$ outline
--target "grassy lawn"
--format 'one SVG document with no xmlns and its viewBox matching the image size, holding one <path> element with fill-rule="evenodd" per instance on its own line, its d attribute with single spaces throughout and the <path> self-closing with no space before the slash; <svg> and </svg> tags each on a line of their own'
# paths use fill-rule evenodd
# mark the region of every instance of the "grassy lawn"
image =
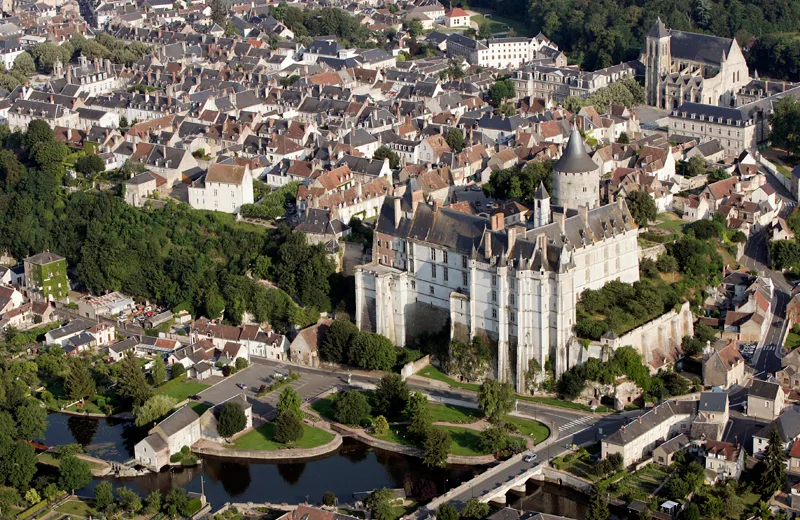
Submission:
<svg viewBox="0 0 800 520">
<path fill-rule="evenodd" d="M 237 439 L 233 446 L 228 446 L 229 449 L 271 451 L 286 448 L 311 448 L 323 445 L 329 442 L 334 438 L 333 434 L 318 428 L 313 427 L 303 424 L 304 436 L 294 443 L 289 445 L 282 444 L 274 440 L 274 422 L 269 422 L 243 435 Z"/>
<path fill-rule="evenodd" d="M 80 516 L 87 517 L 94 514 L 93 510 L 85 502 L 78 500 L 69 500 L 58 507 L 55 511 L 73 516 Z"/>
<path fill-rule="evenodd" d="M 408 426 L 406 425 L 392 425 L 386 435 L 376 435 L 374 432 L 370 432 L 370 435 L 375 438 L 380 440 L 412 447 L 421 448 L 421 446 L 410 439 L 409 440 L 407 432 Z"/>
<path fill-rule="evenodd" d="M 528 396 L 518 395 L 517 397 L 521 400 L 540 403 L 559 407 L 585 411 L 591 411 L 591 407 L 580 403 L 576 403 L 569 401 L 560 400 L 555 398 L 534 396 Z M 595 411 L 600 412 L 609 412 L 614 411 L 604 406 L 598 406 Z"/>
<path fill-rule="evenodd" d="M 784 166 L 780 164 L 776 164 L 777 170 L 784 176 L 791 179 L 791 170 L 785 166 Z"/>
<path fill-rule="evenodd" d="M 45 464 L 58 467 L 59 463 L 58 459 L 51 453 L 47 452 L 42 452 L 37 457 L 38 461 Z"/>
<path fill-rule="evenodd" d="M 653 493 L 658 486 L 666 480 L 669 475 L 669 471 L 666 467 L 655 464 L 650 464 L 639 471 L 632 473 L 628 473 L 619 483 L 616 487 L 616 492 L 612 494 L 619 496 L 623 496 L 630 492 L 639 497 L 646 498 Z"/>
<path fill-rule="evenodd" d="M 450 385 L 451 387 L 474 391 L 479 391 L 480 385 L 472 383 L 465 383 L 459 382 L 451 378 L 442 372 L 436 367 L 432 365 L 429 365 L 419 372 L 418 375 L 446 383 Z"/>
<path fill-rule="evenodd" d="M 800 335 L 796 334 L 790 331 L 785 342 L 785 347 L 792 349 L 796 348 L 796 347 L 800 346 Z"/>
<path fill-rule="evenodd" d="M 658 214 L 657 218 L 663 222 L 655 226 L 662 229 L 678 232 L 682 232 L 683 227 L 685 224 L 678 216 L 673 213 L 666 212 Z"/>
<path fill-rule="evenodd" d="M 478 447 L 480 436 L 480 432 L 475 430 L 459 427 L 450 426 L 446 427 L 438 426 L 449 432 L 452 440 L 449 454 L 464 456 L 473 456 L 486 455 L 487 453 L 480 450 Z"/>
<path fill-rule="evenodd" d="M 486 11 L 482 14 L 478 14 L 471 17 L 471 21 L 475 22 L 480 26 L 485 19 L 489 24 L 490 30 L 493 33 L 507 31 L 506 25 L 515 30 L 518 36 L 533 36 L 530 26 L 522 19 L 509 18 L 499 14 Z M 489 18 L 484 17 L 485 14 L 490 14 Z"/>
<path fill-rule="evenodd" d="M 557 468 L 573 474 L 577 476 L 594 482 L 598 480 L 597 476 L 594 473 L 594 465 L 591 453 L 585 452 L 580 452 L 568 461 L 560 458 Z"/>
<path fill-rule="evenodd" d="M 546 439 L 549 435 L 549 428 L 543 424 L 535 421 L 527 420 L 514 417 L 507 417 L 507 422 L 514 424 L 519 428 L 519 433 L 524 435 L 533 439 L 536 445 Z"/>
<path fill-rule="evenodd" d="M 431 404 L 430 408 L 434 422 L 442 422 L 466 424 L 475 422 L 483 417 L 483 413 L 477 409 L 464 408 L 451 405 L 439 404 Z"/>
<path fill-rule="evenodd" d="M 321 416 L 325 418 L 330 420 L 334 420 L 333 409 L 333 396 L 329 396 L 323 399 L 319 399 L 310 405 L 310 408 L 316 412 Z"/>
<path fill-rule="evenodd" d="M 163 384 L 154 390 L 154 393 L 167 395 L 173 397 L 179 402 L 186 400 L 189 396 L 197 394 L 210 387 L 208 385 L 194 381 L 185 381 L 185 376 L 182 376 L 177 379 L 171 380 Z"/>
</svg>

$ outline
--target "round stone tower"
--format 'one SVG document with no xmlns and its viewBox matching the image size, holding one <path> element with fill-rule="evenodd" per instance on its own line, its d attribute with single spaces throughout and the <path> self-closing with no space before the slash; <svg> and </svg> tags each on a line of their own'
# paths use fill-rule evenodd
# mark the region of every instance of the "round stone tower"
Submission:
<svg viewBox="0 0 800 520">
<path fill-rule="evenodd" d="M 593 208 L 599 206 L 599 195 L 600 167 L 589 157 L 585 145 L 577 128 L 573 127 L 568 143 L 561 157 L 555 164 L 553 168 L 553 185 L 552 204 L 563 208 L 576 210 L 580 207 L 587 206 Z"/>
</svg>

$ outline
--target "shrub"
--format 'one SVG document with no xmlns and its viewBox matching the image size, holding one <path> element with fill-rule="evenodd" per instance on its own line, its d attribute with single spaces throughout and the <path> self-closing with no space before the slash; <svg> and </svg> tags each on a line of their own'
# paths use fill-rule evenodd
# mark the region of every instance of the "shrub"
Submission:
<svg viewBox="0 0 800 520">
<path fill-rule="evenodd" d="M 369 416 L 371 409 L 366 397 L 360 392 L 354 390 L 335 395 L 333 406 L 334 418 L 339 422 L 347 425 L 356 426 L 360 425 L 363 420 Z"/>
<path fill-rule="evenodd" d="M 327 491 L 323 494 L 322 501 L 325 506 L 334 506 L 336 503 L 337 498 L 335 494 L 331 491 Z"/>
<path fill-rule="evenodd" d="M 293 413 L 283 413 L 276 419 L 274 434 L 275 440 L 284 444 L 296 441 L 303 437 L 303 428 L 300 419 Z"/>
<path fill-rule="evenodd" d="M 246 418 L 242 407 L 232 402 L 224 402 L 220 410 L 218 421 L 218 433 L 225 438 L 229 438 L 244 429 L 246 425 Z"/>
</svg>

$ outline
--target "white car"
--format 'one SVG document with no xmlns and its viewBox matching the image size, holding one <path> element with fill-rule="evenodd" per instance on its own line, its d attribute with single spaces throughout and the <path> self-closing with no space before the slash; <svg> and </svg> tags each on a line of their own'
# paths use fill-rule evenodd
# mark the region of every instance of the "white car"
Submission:
<svg viewBox="0 0 800 520">
<path fill-rule="evenodd" d="M 535 454 L 530 454 L 525 456 L 524 458 L 524 462 L 529 463 L 535 461 L 537 458 L 537 454 L 533 453 Z"/>
</svg>

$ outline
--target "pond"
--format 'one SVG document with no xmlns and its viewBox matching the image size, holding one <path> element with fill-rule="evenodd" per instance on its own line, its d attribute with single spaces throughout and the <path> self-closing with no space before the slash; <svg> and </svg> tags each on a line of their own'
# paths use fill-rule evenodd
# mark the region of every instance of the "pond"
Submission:
<svg viewBox="0 0 800 520">
<path fill-rule="evenodd" d="M 109 479 L 115 487 L 127 486 L 144 496 L 154 490 L 168 491 L 173 485 L 194 492 L 201 492 L 201 476 L 207 498 L 215 508 L 229 501 L 246 502 L 276 502 L 299 503 L 307 499 L 317 503 L 325 491 L 334 491 L 341 502 L 351 502 L 353 493 L 367 491 L 382 487 L 399 488 L 408 486 L 441 492 L 471 478 L 483 468 L 457 467 L 432 470 L 424 466 L 420 459 L 374 449 L 351 439 L 345 439 L 343 445 L 334 453 L 301 463 L 270 463 L 241 460 L 206 458 L 199 467 L 174 469 L 131 479 Z M 48 446 L 79 442 L 90 455 L 113 461 L 126 461 L 132 458 L 133 446 L 144 436 L 144 432 L 127 422 L 52 414 L 49 417 L 50 426 L 42 442 Z M 95 480 L 79 494 L 90 495 L 99 480 Z"/>
</svg>

